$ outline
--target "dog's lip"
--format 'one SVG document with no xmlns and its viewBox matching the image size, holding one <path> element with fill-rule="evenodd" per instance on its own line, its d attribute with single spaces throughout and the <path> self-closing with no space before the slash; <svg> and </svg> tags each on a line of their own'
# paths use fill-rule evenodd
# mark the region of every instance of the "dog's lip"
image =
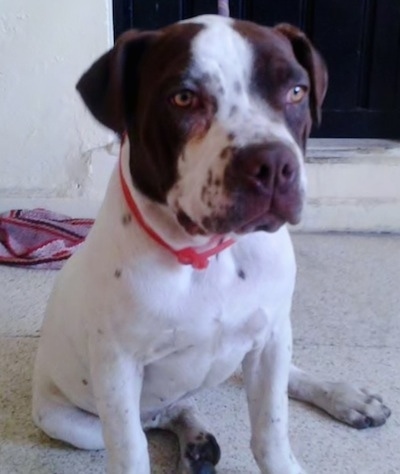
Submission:
<svg viewBox="0 0 400 474">
<path fill-rule="evenodd" d="M 276 214 L 269 212 L 265 212 L 258 217 L 253 218 L 245 223 L 240 225 L 234 232 L 237 234 L 245 234 L 253 232 L 258 230 L 262 230 L 271 233 L 276 231 L 283 225 L 287 222 L 284 218 Z"/>
<path fill-rule="evenodd" d="M 271 233 L 276 231 L 283 225 L 288 222 L 293 223 L 289 220 L 270 210 L 261 213 L 242 223 L 229 231 L 237 235 L 246 234 L 260 230 Z M 189 217 L 183 210 L 179 210 L 177 214 L 177 221 L 189 235 L 194 236 L 202 235 L 203 236 L 208 234 L 208 232 Z"/>
<path fill-rule="evenodd" d="M 254 215 L 248 220 L 238 226 L 236 233 L 247 233 L 258 230 L 263 230 L 267 232 L 274 232 L 280 228 L 283 225 L 287 223 L 294 225 L 298 224 L 301 219 L 302 209 L 302 205 L 292 206 L 289 207 L 284 205 L 286 203 L 273 202 L 268 208 L 259 213 Z"/>
<path fill-rule="evenodd" d="M 199 235 L 205 235 L 205 232 L 203 228 L 202 228 L 187 215 L 183 210 L 179 210 L 176 216 L 177 216 L 178 223 L 182 226 L 187 233 L 192 236 Z"/>
</svg>

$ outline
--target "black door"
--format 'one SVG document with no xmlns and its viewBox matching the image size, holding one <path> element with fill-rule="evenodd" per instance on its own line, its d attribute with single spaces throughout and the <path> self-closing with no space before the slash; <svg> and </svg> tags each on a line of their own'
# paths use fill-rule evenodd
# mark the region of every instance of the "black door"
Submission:
<svg viewBox="0 0 400 474">
<path fill-rule="evenodd" d="M 321 137 L 400 138 L 400 0 L 230 0 L 231 17 L 252 20 L 265 25 L 273 25 L 282 21 L 294 24 L 305 30 L 327 61 L 330 74 L 330 88 L 325 102 L 322 126 L 313 135 Z M 127 28 L 157 28 L 181 19 L 204 13 L 217 13 L 217 0 L 114 0 L 114 29 L 116 37 Z"/>
</svg>

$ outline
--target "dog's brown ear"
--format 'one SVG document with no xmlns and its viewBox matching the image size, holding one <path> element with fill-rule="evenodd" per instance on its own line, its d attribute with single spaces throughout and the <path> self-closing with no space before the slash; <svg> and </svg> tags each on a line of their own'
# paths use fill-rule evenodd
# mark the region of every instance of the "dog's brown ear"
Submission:
<svg viewBox="0 0 400 474">
<path fill-rule="evenodd" d="M 96 119 L 119 134 L 123 133 L 126 127 L 127 102 L 132 107 L 132 96 L 137 91 L 138 83 L 138 76 L 137 72 L 142 56 L 154 39 L 158 36 L 158 32 L 141 32 L 130 30 L 122 35 L 111 50 L 99 58 L 81 77 L 76 87 L 85 103 Z"/>
<path fill-rule="evenodd" d="M 292 45 L 293 51 L 298 61 L 307 71 L 309 75 L 311 84 L 310 99 L 310 103 L 311 115 L 314 122 L 319 126 L 321 119 L 321 109 L 324 98 L 326 94 L 328 83 L 328 74 L 325 62 L 321 56 L 303 32 L 294 26 L 287 24 L 279 24 L 274 28 L 289 39 Z"/>
</svg>

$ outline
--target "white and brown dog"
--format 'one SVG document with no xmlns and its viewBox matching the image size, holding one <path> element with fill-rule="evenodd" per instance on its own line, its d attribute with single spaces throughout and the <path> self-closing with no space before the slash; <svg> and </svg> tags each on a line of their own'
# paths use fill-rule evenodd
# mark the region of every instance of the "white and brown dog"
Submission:
<svg viewBox="0 0 400 474">
<path fill-rule="evenodd" d="M 119 164 L 114 171 L 100 214 L 83 247 L 70 259 L 61 272 L 49 302 L 41 336 L 34 373 L 33 416 L 36 424 L 50 436 L 82 449 L 107 449 L 109 474 L 150 474 L 145 430 L 153 427 L 169 429 L 178 434 L 181 450 L 180 473 L 213 474 L 220 455 L 218 444 L 198 417 L 187 398 L 200 389 L 222 383 L 242 364 L 251 423 L 251 448 L 262 474 L 299 474 L 305 472 L 293 456 L 288 439 L 288 395 L 316 405 L 342 421 L 358 428 L 383 424 L 391 413 L 379 397 L 347 385 L 319 381 L 291 365 L 292 339 L 289 313 L 295 280 L 295 259 L 285 222 L 296 223 L 300 219 L 305 187 L 303 156 L 312 121 L 318 122 L 328 78 L 322 59 L 301 31 L 285 24 L 272 28 L 215 16 L 202 16 L 153 32 L 128 32 L 82 76 L 77 87 L 92 114 L 102 123 L 124 136 Z"/>
</svg>

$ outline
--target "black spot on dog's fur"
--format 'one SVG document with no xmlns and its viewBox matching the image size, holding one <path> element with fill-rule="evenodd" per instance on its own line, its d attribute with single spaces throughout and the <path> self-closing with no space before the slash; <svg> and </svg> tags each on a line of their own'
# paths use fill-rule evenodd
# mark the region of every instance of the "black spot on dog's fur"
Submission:
<svg viewBox="0 0 400 474">
<path fill-rule="evenodd" d="M 279 423 L 281 422 L 281 418 L 277 417 L 278 418 L 273 418 L 272 416 L 271 421 L 272 424 Z"/>
<path fill-rule="evenodd" d="M 119 279 L 121 277 L 122 271 L 120 269 L 116 269 L 114 273 L 115 278 Z"/>
<path fill-rule="evenodd" d="M 247 279 L 246 278 L 245 272 L 241 269 L 239 269 L 238 272 L 239 279 L 240 278 L 243 280 Z"/>
<path fill-rule="evenodd" d="M 220 155 L 221 159 L 225 160 L 225 159 L 229 158 L 232 154 L 232 148 L 228 146 L 221 151 Z"/>
<path fill-rule="evenodd" d="M 124 226 L 126 226 L 131 222 L 132 218 L 131 214 L 127 213 L 128 214 L 124 214 L 122 218 L 122 222 Z"/>
<path fill-rule="evenodd" d="M 88 385 L 88 381 L 86 379 L 82 379 L 82 384 L 86 386 Z"/>
</svg>

